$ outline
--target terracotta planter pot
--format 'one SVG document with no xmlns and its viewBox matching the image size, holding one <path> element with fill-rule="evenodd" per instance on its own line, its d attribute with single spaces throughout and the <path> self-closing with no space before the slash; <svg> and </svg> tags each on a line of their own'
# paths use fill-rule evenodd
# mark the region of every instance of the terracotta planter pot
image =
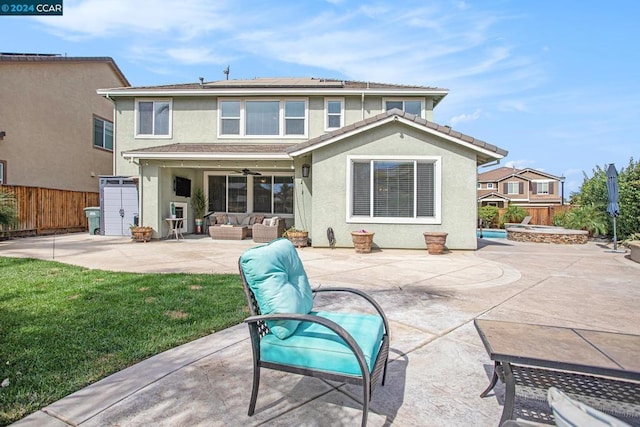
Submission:
<svg viewBox="0 0 640 427">
<path fill-rule="evenodd" d="M 352 239 L 354 246 L 355 251 L 358 253 L 370 253 L 373 239 L 375 233 L 371 232 L 366 232 L 352 231 L 351 233 Z"/>
<path fill-rule="evenodd" d="M 294 246 L 298 247 L 306 247 L 308 244 L 308 232 L 306 231 L 287 231 L 287 238 L 292 242 Z"/>
<path fill-rule="evenodd" d="M 152 233 L 153 231 L 152 227 L 134 227 L 132 228 L 131 229 L 132 239 L 139 242 L 147 242 L 151 240 Z"/>
<path fill-rule="evenodd" d="M 436 255 L 444 253 L 446 240 L 448 233 L 444 232 L 425 232 L 423 233 L 425 240 L 426 245 L 429 254 Z"/>
</svg>

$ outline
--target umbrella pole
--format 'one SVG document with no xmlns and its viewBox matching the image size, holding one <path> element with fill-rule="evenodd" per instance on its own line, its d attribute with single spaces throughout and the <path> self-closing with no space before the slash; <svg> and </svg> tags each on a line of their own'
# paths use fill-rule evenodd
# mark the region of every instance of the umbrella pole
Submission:
<svg viewBox="0 0 640 427">
<path fill-rule="evenodd" d="M 613 218 L 613 225 L 614 229 L 613 238 L 613 251 L 616 252 L 617 252 L 617 238 L 616 215 L 614 215 Z"/>
</svg>

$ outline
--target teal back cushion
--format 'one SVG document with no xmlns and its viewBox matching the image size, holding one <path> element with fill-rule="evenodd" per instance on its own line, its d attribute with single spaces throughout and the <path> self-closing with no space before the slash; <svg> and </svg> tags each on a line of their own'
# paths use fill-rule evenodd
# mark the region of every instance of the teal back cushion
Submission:
<svg viewBox="0 0 640 427">
<path fill-rule="evenodd" d="M 286 238 L 275 240 L 265 245 L 249 249 L 240 256 L 240 265 L 248 285 L 255 297 L 262 314 L 274 314 L 287 313 L 308 314 L 312 308 L 313 302 L 311 289 L 301 261 L 293 244 Z M 272 333 L 280 339 L 285 339 L 295 331 L 300 322 L 289 320 L 278 320 L 276 321 L 268 321 L 267 325 Z"/>
</svg>

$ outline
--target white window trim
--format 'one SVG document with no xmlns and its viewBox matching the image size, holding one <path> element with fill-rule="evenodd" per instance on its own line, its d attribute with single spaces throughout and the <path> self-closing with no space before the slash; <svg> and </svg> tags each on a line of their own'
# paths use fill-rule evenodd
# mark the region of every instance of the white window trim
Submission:
<svg viewBox="0 0 640 427">
<path fill-rule="evenodd" d="M 325 98 L 324 111 L 325 131 L 332 131 L 341 128 L 345 125 L 345 116 L 344 118 L 345 111 L 345 98 Z M 332 101 L 337 101 L 341 102 L 340 123 L 338 127 L 329 127 L 329 120 L 328 103 Z"/>
<path fill-rule="evenodd" d="M 246 139 L 307 139 L 309 126 L 309 100 L 305 97 L 279 98 L 232 98 L 220 97 L 217 102 L 217 121 L 217 135 L 219 139 L 237 139 L 239 138 Z M 246 114 L 245 103 L 252 101 L 279 101 L 279 135 L 246 135 L 246 131 L 245 127 L 246 121 Z M 285 135 L 285 101 L 305 101 L 304 130 L 304 134 L 290 135 Z M 240 102 L 240 133 L 232 135 L 221 133 L 222 127 L 221 103 L 232 101 Z"/>
<path fill-rule="evenodd" d="M 134 119 L 134 137 L 137 139 L 172 139 L 172 129 L 173 113 L 172 98 L 135 98 Z M 168 135 L 143 134 L 138 134 L 139 110 L 139 102 L 169 102 L 169 112 Z M 155 128 L 155 124 L 153 127 Z"/>
<path fill-rule="evenodd" d="M 369 223 L 392 224 L 442 224 L 441 214 L 442 208 L 441 198 L 442 194 L 442 156 L 398 156 L 376 155 L 349 155 L 346 159 L 346 212 L 346 223 Z M 374 217 L 352 216 L 352 166 L 355 161 L 364 161 L 362 160 L 377 161 L 383 160 L 394 161 L 430 161 L 434 163 L 434 200 L 435 204 L 434 211 L 434 216 L 430 218 L 422 217 L 410 218 L 386 217 Z M 417 187 L 414 186 L 414 201 Z"/>
<path fill-rule="evenodd" d="M 5 167 L 6 161 L 0 161 L 0 185 L 4 184 L 6 180 L 5 177 Z"/>
<path fill-rule="evenodd" d="M 393 98 L 382 98 L 382 111 L 386 113 L 386 104 L 388 101 L 397 102 L 403 102 L 403 111 L 405 111 L 404 106 L 405 101 L 420 101 L 420 117 L 424 119 L 426 114 L 425 105 L 425 98 L 410 98 L 412 97 L 404 98 L 399 98 L 395 97 Z"/>
<path fill-rule="evenodd" d="M 487 183 L 486 186 L 487 189 L 493 189 L 494 187 L 493 183 Z"/>
<path fill-rule="evenodd" d="M 260 176 L 247 175 L 247 213 L 229 213 L 232 215 L 249 215 L 254 213 L 253 198 L 254 194 L 253 183 L 253 179 L 258 179 Z M 205 194 L 208 195 L 210 190 L 208 188 L 209 182 L 208 176 L 242 176 L 241 173 L 226 171 L 207 171 L 203 173 L 203 183 L 204 181 L 203 189 Z M 265 176 L 279 176 L 296 177 L 293 172 L 265 172 Z M 278 216 L 284 218 L 293 218 L 295 214 L 271 214 L 265 213 L 265 215 L 269 215 Z M 295 211 L 295 200 L 294 198 L 294 213 Z M 294 192 L 295 190 L 295 178 L 294 179 Z M 273 196 L 272 198 L 272 204 L 273 202 Z"/>
</svg>

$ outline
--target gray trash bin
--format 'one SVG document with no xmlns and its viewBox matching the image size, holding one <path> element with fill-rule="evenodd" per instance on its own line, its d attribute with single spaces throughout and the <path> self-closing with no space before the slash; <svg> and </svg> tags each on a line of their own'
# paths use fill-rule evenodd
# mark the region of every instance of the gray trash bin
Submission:
<svg viewBox="0 0 640 427">
<path fill-rule="evenodd" d="M 86 217 L 88 220 L 88 224 L 89 234 L 92 235 L 100 234 L 100 207 L 86 207 L 84 209 Z"/>
</svg>

